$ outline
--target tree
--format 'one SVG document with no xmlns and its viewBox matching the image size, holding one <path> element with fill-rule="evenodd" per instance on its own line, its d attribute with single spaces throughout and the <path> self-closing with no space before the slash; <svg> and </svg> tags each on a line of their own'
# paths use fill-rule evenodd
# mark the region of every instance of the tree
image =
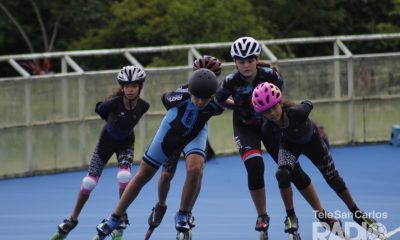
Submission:
<svg viewBox="0 0 400 240">
<path fill-rule="evenodd" d="M 102 48 L 136 46 L 148 46 L 228 41 L 232 41 L 238 37 L 245 35 L 250 35 L 256 38 L 271 38 L 264 24 L 259 24 L 253 13 L 253 7 L 247 0 L 238 0 L 234 1 L 224 0 L 217 1 L 211 0 L 196 1 L 172 0 L 168 2 L 161 0 L 126 0 L 119 2 L 115 2 L 112 7 L 113 17 L 104 28 L 92 31 L 87 35 L 72 44 L 74 49 L 89 48 Z M 149 64 L 177 64 L 175 58 L 169 54 L 168 59 L 163 62 L 159 56 L 145 61 Z"/>
</svg>

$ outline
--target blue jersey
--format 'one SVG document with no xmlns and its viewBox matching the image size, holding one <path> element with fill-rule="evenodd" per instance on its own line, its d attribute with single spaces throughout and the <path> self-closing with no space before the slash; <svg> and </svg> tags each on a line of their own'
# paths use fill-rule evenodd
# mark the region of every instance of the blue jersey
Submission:
<svg viewBox="0 0 400 240">
<path fill-rule="evenodd" d="M 262 125 L 262 116 L 254 111 L 252 104 L 252 93 L 255 87 L 259 84 L 263 82 L 267 82 L 271 83 L 275 85 L 282 90 L 283 88 L 283 79 L 277 71 L 272 68 L 264 66 L 257 66 L 257 74 L 254 80 L 250 83 L 245 80 L 238 71 L 235 72 L 226 76 L 216 94 L 216 98 L 218 102 L 222 103 L 226 101 L 229 96 L 231 96 L 235 103 L 234 113 L 234 119 L 239 121 L 245 124 L 252 125 Z"/>
<path fill-rule="evenodd" d="M 219 105 L 213 100 L 212 100 L 202 109 L 197 108 L 191 100 L 191 98 L 186 86 L 184 86 L 176 91 L 163 94 L 162 101 L 168 111 L 163 119 L 157 132 L 143 157 L 144 161 L 155 168 L 159 168 L 163 163 L 165 161 L 175 154 L 178 154 L 183 151 L 187 157 L 188 154 L 196 153 L 205 157 L 205 151 L 208 131 L 207 122 L 212 116 L 221 114 L 223 111 L 223 107 Z"/>
<path fill-rule="evenodd" d="M 163 121 L 166 121 L 170 125 L 172 130 L 177 134 L 184 137 L 189 136 L 193 136 L 197 135 L 207 122 L 212 116 L 221 114 L 224 109 L 218 104 L 213 100 L 212 100 L 202 109 L 197 108 L 191 100 L 190 94 L 188 93 L 187 86 L 183 86 L 176 91 L 163 94 L 162 101 L 165 107 L 168 111 Z"/>
</svg>

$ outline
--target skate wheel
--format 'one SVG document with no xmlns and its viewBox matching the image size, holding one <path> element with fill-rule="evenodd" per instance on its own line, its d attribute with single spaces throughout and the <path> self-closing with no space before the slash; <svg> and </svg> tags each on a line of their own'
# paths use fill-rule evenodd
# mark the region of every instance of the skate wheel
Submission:
<svg viewBox="0 0 400 240">
<path fill-rule="evenodd" d="M 123 232 L 123 230 L 119 230 L 115 229 L 111 234 L 111 238 L 114 240 L 122 240 Z"/>
<path fill-rule="evenodd" d="M 263 231 L 261 231 L 260 234 L 260 240 L 268 240 L 268 233 Z"/>
<path fill-rule="evenodd" d="M 58 232 L 56 233 L 52 236 L 51 240 L 63 240 L 66 238 Z"/>
<path fill-rule="evenodd" d="M 95 236 L 94 236 L 92 240 L 102 240 L 106 239 L 106 236 L 101 236 L 97 235 Z"/>
<path fill-rule="evenodd" d="M 177 234 L 177 238 L 175 239 L 180 240 L 192 240 L 192 231 L 190 230 L 186 232 L 179 232 L 178 230 Z"/>
</svg>

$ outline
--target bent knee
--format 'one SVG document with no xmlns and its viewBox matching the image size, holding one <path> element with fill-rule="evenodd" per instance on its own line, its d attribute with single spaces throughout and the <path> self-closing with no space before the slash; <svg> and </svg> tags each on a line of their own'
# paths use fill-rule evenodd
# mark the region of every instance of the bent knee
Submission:
<svg viewBox="0 0 400 240">
<path fill-rule="evenodd" d="M 279 188 L 286 188 L 290 187 L 290 185 L 292 178 L 292 171 L 289 166 L 279 166 L 278 170 L 276 172 L 276 178 L 278 182 Z"/>
<path fill-rule="evenodd" d="M 99 177 L 92 176 L 88 174 L 82 180 L 82 182 L 80 190 L 82 194 L 86 195 L 90 195 L 91 191 L 96 187 Z"/>
</svg>

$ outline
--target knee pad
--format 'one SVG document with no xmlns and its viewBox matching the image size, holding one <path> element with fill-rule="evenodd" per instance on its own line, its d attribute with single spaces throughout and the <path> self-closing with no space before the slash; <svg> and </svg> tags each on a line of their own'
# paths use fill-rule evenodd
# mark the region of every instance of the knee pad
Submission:
<svg viewBox="0 0 400 240">
<path fill-rule="evenodd" d="M 302 190 L 306 188 L 310 185 L 311 181 L 310 177 L 307 175 L 299 165 L 296 165 L 292 172 L 292 181 L 298 190 Z"/>
<path fill-rule="evenodd" d="M 132 177 L 132 175 L 130 169 L 131 168 L 119 168 L 118 171 L 117 176 L 118 184 L 120 189 L 125 189 L 127 185 Z"/>
<path fill-rule="evenodd" d="M 289 166 L 279 166 L 279 167 L 276 173 L 276 178 L 278 182 L 279 188 L 286 188 L 290 187 L 290 185 L 292 178 L 292 171 Z"/>
<path fill-rule="evenodd" d="M 326 180 L 328 184 L 336 193 L 340 193 L 347 189 L 346 185 L 342 178 L 338 174 L 337 176 L 331 179 L 326 179 Z"/>
<path fill-rule="evenodd" d="M 94 188 L 96 187 L 99 177 L 96 177 L 88 175 L 83 178 L 81 187 L 80 191 L 85 195 L 89 195 Z"/>
<path fill-rule="evenodd" d="M 264 187 L 264 165 L 263 160 L 262 158 L 257 156 L 246 160 L 244 163 L 247 171 L 248 177 L 248 186 L 249 190 L 256 190 L 260 189 Z"/>
</svg>

